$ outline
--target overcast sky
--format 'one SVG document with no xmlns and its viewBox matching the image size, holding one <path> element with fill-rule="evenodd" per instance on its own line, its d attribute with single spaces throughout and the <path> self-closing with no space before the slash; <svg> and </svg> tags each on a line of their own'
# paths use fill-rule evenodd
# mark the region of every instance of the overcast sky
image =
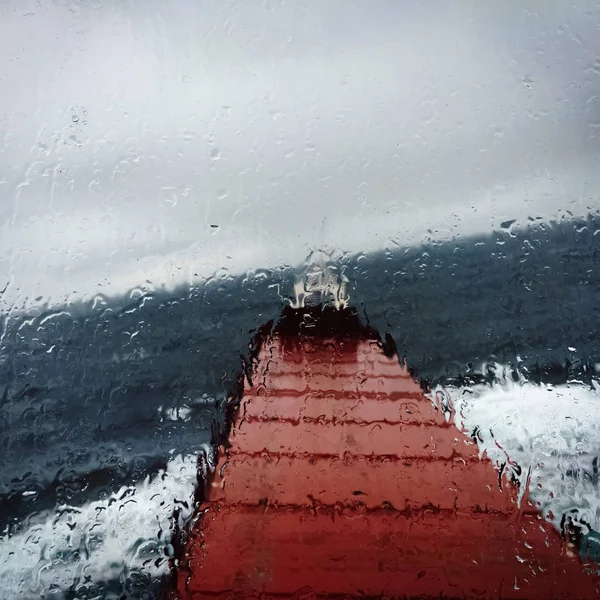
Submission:
<svg viewBox="0 0 600 600">
<path fill-rule="evenodd" d="M 600 209 L 600 2 L 584 1 L 521 0 L 497 2 L 320 1 L 258 2 L 131 0 L 59 1 L 1 0 L 0 9 L 0 289 L 4 308 L 122 293 L 148 280 L 157 287 L 205 277 L 222 268 L 237 274 L 250 269 L 300 263 L 313 247 L 328 246 L 354 252 L 490 231 L 511 218 L 525 225 L 528 217 L 560 218 L 566 214 L 585 215 Z"/>
</svg>

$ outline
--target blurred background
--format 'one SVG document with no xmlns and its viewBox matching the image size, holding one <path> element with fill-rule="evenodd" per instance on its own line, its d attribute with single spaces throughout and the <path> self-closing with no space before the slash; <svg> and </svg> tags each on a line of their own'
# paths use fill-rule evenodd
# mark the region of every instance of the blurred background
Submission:
<svg viewBox="0 0 600 600">
<path fill-rule="evenodd" d="M 212 432 L 223 425 L 223 403 L 232 392 L 256 328 L 277 316 L 315 261 L 346 283 L 351 305 L 383 334 L 389 331 L 414 374 L 431 395 L 442 392 L 458 408 L 458 425 L 477 434 L 483 450 L 498 447 L 516 463 L 545 515 L 559 527 L 563 515 L 573 515 L 591 537 L 600 526 L 598 492 L 600 339 L 600 2 L 413 2 L 252 2 L 7 0 L 0 4 L 0 477 L 0 580 L 5 598 L 159 598 L 168 572 L 172 533 L 192 510 L 198 455 L 209 453 Z"/>
</svg>

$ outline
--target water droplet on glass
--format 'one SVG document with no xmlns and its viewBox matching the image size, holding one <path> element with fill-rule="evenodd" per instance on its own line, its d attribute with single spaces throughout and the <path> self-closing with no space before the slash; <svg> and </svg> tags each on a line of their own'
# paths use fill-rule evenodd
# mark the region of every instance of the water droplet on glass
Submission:
<svg viewBox="0 0 600 600">
<path fill-rule="evenodd" d="M 523 78 L 522 81 L 523 84 L 526 88 L 531 89 L 533 88 L 534 82 L 532 78 L 528 76 L 527 76 Z"/>
</svg>

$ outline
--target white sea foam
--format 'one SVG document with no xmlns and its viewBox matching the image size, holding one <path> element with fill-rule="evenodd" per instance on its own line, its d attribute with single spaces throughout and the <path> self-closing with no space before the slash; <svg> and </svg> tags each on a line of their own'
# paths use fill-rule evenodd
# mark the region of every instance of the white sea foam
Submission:
<svg viewBox="0 0 600 600">
<path fill-rule="evenodd" d="M 477 385 L 469 387 L 436 389 L 432 396 L 437 402 L 446 402 L 455 413 L 454 420 L 459 427 L 470 434 L 475 432 L 481 451 L 486 453 L 496 464 L 516 465 L 522 491 L 528 488 L 531 499 L 546 517 L 559 528 L 562 515 L 572 515 L 586 522 L 596 530 L 600 530 L 600 497 L 594 461 L 600 454 L 600 388 L 574 383 L 559 386 L 537 385 L 522 379 L 516 382 L 502 377 L 500 382 L 493 385 Z"/>
<path fill-rule="evenodd" d="M 138 571 L 157 576 L 168 573 L 168 555 L 172 555 L 173 549 L 170 545 L 174 524 L 174 509 L 181 508 L 180 521 L 190 517 L 197 474 L 197 457 L 177 457 L 172 458 L 166 469 L 134 486 L 125 487 L 109 497 L 78 507 L 64 506 L 45 515 L 38 515 L 37 523 L 31 524 L 18 534 L 0 539 L 0 577 L 2 598 L 39 599 L 53 589 L 66 591 L 77 581 L 103 582 L 121 577 L 132 571 Z"/>
</svg>

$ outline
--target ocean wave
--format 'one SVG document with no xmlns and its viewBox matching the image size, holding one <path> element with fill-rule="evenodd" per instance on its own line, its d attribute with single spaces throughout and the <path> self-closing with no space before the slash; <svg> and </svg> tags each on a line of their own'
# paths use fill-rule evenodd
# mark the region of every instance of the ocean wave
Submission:
<svg viewBox="0 0 600 600">
<path fill-rule="evenodd" d="M 598 491 L 598 465 L 600 449 L 600 387 L 594 380 L 590 386 L 576 381 L 563 385 L 536 384 L 521 376 L 514 378 L 512 369 L 500 365 L 495 367 L 498 376 L 493 384 L 439 387 L 432 390 L 431 399 L 464 431 L 476 440 L 481 450 L 500 468 L 508 469 L 513 477 L 519 481 L 522 497 L 527 491 L 531 500 L 545 517 L 560 530 L 563 517 L 567 516 L 596 530 L 600 530 L 600 495 Z"/>
<path fill-rule="evenodd" d="M 81 506 L 59 506 L 56 510 L 34 515 L 17 535 L 0 537 L 0 581 L 4 598 L 18 598 L 25 600 L 44 598 L 61 599 L 87 597 L 82 590 L 91 590 L 104 582 L 119 581 L 126 587 L 128 579 L 142 576 L 149 580 L 156 580 L 168 574 L 170 557 L 174 554 L 172 539 L 176 527 L 180 527 L 191 515 L 197 478 L 197 457 L 179 455 L 171 458 L 166 469 L 134 486 L 124 486 L 116 493 Z"/>
</svg>

